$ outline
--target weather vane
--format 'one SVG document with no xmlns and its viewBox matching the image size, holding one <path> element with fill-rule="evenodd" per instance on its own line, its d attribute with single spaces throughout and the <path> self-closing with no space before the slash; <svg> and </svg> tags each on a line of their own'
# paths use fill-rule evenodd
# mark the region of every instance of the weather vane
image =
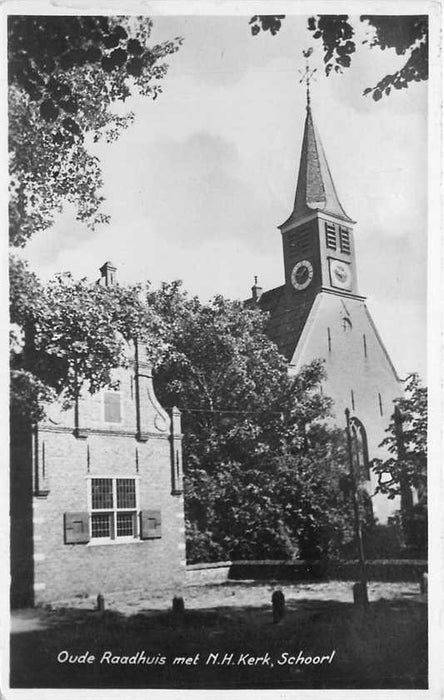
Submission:
<svg viewBox="0 0 444 700">
<path fill-rule="evenodd" d="M 305 71 L 298 70 L 302 77 L 299 82 L 306 82 L 307 102 L 307 106 L 311 105 L 310 104 L 310 81 L 313 77 L 317 69 L 310 69 L 309 62 L 309 58 L 313 52 L 313 48 L 311 47 L 306 50 L 302 52 L 306 60 Z"/>
</svg>

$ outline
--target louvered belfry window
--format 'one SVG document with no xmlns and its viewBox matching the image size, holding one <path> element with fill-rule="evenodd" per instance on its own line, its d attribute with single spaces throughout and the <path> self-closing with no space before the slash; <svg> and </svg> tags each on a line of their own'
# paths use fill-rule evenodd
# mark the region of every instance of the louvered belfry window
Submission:
<svg viewBox="0 0 444 700">
<path fill-rule="evenodd" d="M 326 244 L 327 248 L 336 250 L 337 245 L 336 238 L 336 228 L 334 224 L 327 222 L 325 224 Z"/>
<path fill-rule="evenodd" d="M 348 254 L 350 254 L 351 247 L 350 244 L 350 230 L 344 227 L 340 227 L 340 246 L 341 252 Z"/>
</svg>

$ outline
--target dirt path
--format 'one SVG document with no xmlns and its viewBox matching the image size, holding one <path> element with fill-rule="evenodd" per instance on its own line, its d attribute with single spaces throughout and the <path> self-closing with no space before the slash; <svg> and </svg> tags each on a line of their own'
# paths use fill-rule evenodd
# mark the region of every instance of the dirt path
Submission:
<svg viewBox="0 0 444 700">
<path fill-rule="evenodd" d="M 106 609 L 126 615 L 134 615 L 141 611 L 158 611 L 171 609 L 173 595 L 182 595 L 187 610 L 225 608 L 244 608 L 270 605 L 272 592 L 278 588 L 283 591 L 287 602 L 294 601 L 332 602 L 351 603 L 353 599 L 351 581 L 333 581 L 317 583 L 288 583 L 282 582 L 268 583 L 251 581 L 233 582 L 222 584 L 185 587 L 181 590 L 145 591 L 131 591 L 105 595 Z M 11 634 L 41 629 L 45 627 L 49 619 L 54 620 L 54 613 L 63 618 L 63 609 L 76 610 L 93 610 L 96 606 L 96 597 L 76 598 L 59 601 L 50 608 L 42 608 L 14 611 L 11 616 Z M 419 587 L 416 583 L 403 583 L 369 582 L 368 589 L 370 603 L 380 600 L 411 599 L 420 600 Z"/>
</svg>

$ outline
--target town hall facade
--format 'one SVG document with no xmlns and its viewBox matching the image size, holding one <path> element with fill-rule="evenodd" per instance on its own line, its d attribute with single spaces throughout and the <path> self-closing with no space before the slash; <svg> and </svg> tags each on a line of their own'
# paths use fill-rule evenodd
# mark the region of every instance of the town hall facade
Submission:
<svg viewBox="0 0 444 700">
<path fill-rule="evenodd" d="M 182 474 L 182 439 L 180 410 L 173 408 L 168 412 L 160 405 L 154 392 L 151 369 L 145 345 L 137 341 L 127 344 L 128 366 L 113 370 L 113 385 L 92 395 L 85 390 L 69 410 L 59 401 L 47 406 L 45 418 L 34 426 L 16 425 L 11 434 L 11 599 L 13 608 L 50 603 L 67 599 L 95 597 L 117 591 L 146 590 L 182 586 L 186 569 L 184 508 Z M 108 261 L 101 268 L 100 285 L 114 285 L 116 268 Z"/>
</svg>

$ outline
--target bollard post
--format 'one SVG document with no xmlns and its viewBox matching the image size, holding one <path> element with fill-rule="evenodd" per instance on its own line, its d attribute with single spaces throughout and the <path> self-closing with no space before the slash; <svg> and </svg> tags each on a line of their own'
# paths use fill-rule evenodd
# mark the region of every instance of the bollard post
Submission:
<svg viewBox="0 0 444 700">
<path fill-rule="evenodd" d="M 179 596 L 174 596 L 172 602 L 172 611 L 175 616 L 181 616 L 184 614 L 185 608 L 183 597 Z"/>
<path fill-rule="evenodd" d="M 363 586 L 362 582 L 356 582 L 353 586 L 353 601 L 355 605 L 365 606 L 368 605 L 368 600 L 367 593 Z"/>
<path fill-rule="evenodd" d="M 281 590 L 277 590 L 273 592 L 271 597 L 273 614 L 273 622 L 277 623 L 284 617 L 285 611 L 285 598 L 284 594 Z"/>
</svg>

